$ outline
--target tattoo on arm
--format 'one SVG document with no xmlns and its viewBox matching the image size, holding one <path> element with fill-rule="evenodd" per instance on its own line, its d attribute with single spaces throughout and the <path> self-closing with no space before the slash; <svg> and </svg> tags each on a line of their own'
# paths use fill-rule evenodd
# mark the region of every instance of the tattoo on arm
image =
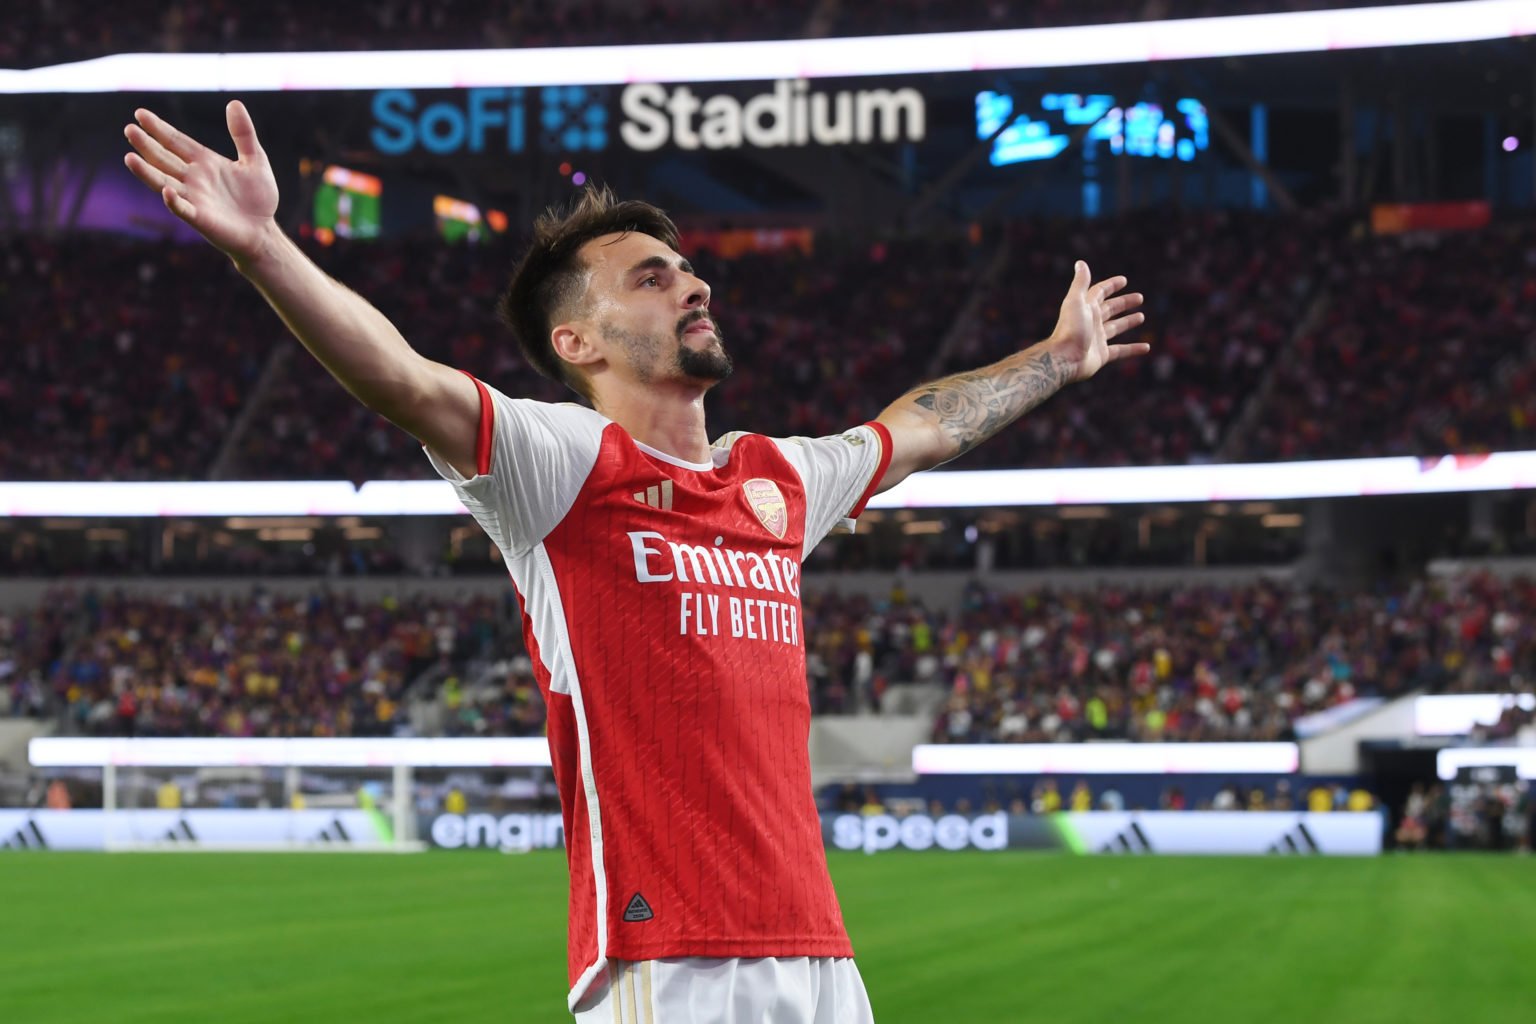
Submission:
<svg viewBox="0 0 1536 1024">
<path fill-rule="evenodd" d="M 980 370 L 956 374 L 923 386 L 910 393 L 913 402 L 936 415 L 941 432 L 954 443 L 956 449 L 951 458 L 964 454 L 1046 400 L 1066 383 L 1066 366 L 1049 352 L 1043 351 L 1036 354 L 1026 352 L 1012 360 Z"/>
</svg>

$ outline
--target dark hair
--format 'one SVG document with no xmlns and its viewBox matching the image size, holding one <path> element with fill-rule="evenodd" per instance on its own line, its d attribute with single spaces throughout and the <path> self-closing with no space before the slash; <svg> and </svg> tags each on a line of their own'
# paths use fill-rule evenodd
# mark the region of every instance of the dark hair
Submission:
<svg viewBox="0 0 1536 1024">
<path fill-rule="evenodd" d="M 560 381 L 585 398 L 591 399 L 584 377 L 566 364 L 555 351 L 551 339 L 552 328 L 580 296 L 582 265 L 578 252 L 586 242 L 606 234 L 638 232 L 654 237 L 677 252 L 679 244 L 677 228 L 664 211 L 648 203 L 632 200 L 621 202 L 607 186 L 588 186 L 568 209 L 549 208 L 534 221 L 532 244 L 513 270 L 509 284 L 497 304 L 497 313 L 511 328 L 522 351 L 533 366 L 544 376 Z"/>
</svg>

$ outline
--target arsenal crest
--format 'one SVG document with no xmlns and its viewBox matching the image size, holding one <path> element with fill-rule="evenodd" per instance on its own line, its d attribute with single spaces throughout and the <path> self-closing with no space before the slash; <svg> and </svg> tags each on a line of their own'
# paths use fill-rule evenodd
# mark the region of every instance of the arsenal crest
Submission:
<svg viewBox="0 0 1536 1024">
<path fill-rule="evenodd" d="M 765 528 L 777 538 L 782 539 L 785 535 L 788 523 L 787 507 L 785 499 L 776 483 L 767 479 L 756 478 L 745 481 L 742 485 L 747 501 Z"/>
</svg>

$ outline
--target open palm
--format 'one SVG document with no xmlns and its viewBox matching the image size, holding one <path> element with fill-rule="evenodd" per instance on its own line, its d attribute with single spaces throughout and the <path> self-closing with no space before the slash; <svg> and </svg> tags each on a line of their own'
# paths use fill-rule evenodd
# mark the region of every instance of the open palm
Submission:
<svg viewBox="0 0 1536 1024">
<path fill-rule="evenodd" d="M 258 141 L 250 115 L 242 103 L 233 100 L 225 107 L 228 129 L 238 155 L 233 161 L 199 143 L 147 109 L 135 110 L 136 124 L 127 125 L 124 134 L 136 152 L 125 154 L 125 164 L 139 180 L 159 193 L 168 208 L 236 262 L 251 259 L 260 249 L 266 231 L 273 223 L 279 192 L 270 164 Z"/>
<path fill-rule="evenodd" d="M 1075 266 L 1074 279 L 1064 300 L 1056 327 L 1052 334 L 1056 353 L 1075 368 L 1072 380 L 1081 381 L 1090 378 L 1107 363 L 1148 353 L 1151 347 L 1145 343 L 1109 344 L 1112 339 L 1143 322 L 1145 316 L 1137 310 L 1144 298 L 1140 293 L 1117 295 L 1128 283 L 1125 277 L 1119 276 L 1091 285 L 1091 273 L 1085 261 L 1078 261 Z"/>
</svg>

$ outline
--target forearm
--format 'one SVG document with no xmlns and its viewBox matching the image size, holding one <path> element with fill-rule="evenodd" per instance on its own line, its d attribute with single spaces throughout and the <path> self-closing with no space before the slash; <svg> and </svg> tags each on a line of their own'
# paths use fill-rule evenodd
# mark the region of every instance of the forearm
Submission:
<svg viewBox="0 0 1536 1024">
<path fill-rule="evenodd" d="M 366 406 L 393 419 L 396 412 L 408 408 L 420 386 L 426 360 L 414 351 L 388 318 L 361 297 L 324 272 L 274 225 L 259 252 L 235 265 L 253 283 L 299 341 L 337 380 Z"/>
<path fill-rule="evenodd" d="M 1048 340 L 984 368 L 948 376 L 909 391 L 880 414 L 879 420 L 908 437 L 924 438 L 924 442 L 908 442 L 909 472 L 929 469 L 960 456 L 997 433 L 1053 395 L 1074 377 L 1074 371 Z"/>
</svg>

